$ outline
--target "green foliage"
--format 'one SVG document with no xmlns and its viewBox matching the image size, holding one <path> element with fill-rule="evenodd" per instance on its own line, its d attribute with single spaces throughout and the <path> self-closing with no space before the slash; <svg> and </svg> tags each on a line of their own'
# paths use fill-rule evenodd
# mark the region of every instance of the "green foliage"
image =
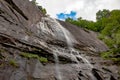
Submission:
<svg viewBox="0 0 120 80">
<path fill-rule="evenodd" d="M 47 14 L 47 13 L 46 9 L 39 5 L 38 4 L 36 1 L 37 0 L 32 0 L 31 2 L 38 7 L 41 12 L 45 15 Z"/>
<path fill-rule="evenodd" d="M 35 1 L 37 0 L 32 0 L 31 2 L 36 5 L 39 4 Z"/>
<path fill-rule="evenodd" d="M 110 16 L 108 18 L 104 18 L 104 21 L 102 18 L 102 24 L 101 25 L 105 27 L 101 30 L 101 35 L 105 35 L 104 36 L 102 40 L 107 44 L 110 49 L 111 50 L 106 53 L 109 58 L 115 61 L 116 61 L 120 60 L 120 58 L 117 57 L 117 55 L 120 55 L 120 10 L 114 10 L 110 12 Z M 112 54 L 110 58 L 109 56 L 110 56 L 109 52 L 112 52 L 113 54 L 113 56 Z"/>
<path fill-rule="evenodd" d="M 101 55 L 102 58 L 109 59 L 110 55 L 114 54 L 111 52 L 113 51 L 108 51 L 110 52 L 102 52 Z"/>
<path fill-rule="evenodd" d="M 41 6 L 39 6 L 37 7 L 41 10 L 39 11 L 43 11 L 42 12 L 45 16 L 47 13 L 46 9 Z"/>
<path fill-rule="evenodd" d="M 120 33 L 116 33 L 115 36 L 116 44 L 120 45 Z"/>
<path fill-rule="evenodd" d="M 30 58 L 28 59 L 32 58 L 37 59 L 41 62 L 45 63 L 48 62 L 47 58 L 38 56 L 37 54 L 27 53 L 23 52 L 19 55 L 26 58 Z"/>
<path fill-rule="evenodd" d="M 9 59 L 9 64 L 12 65 L 12 66 L 17 68 L 18 67 L 19 67 L 17 62 L 13 59 L 11 59 L 10 61 Z"/>
<path fill-rule="evenodd" d="M 91 21 L 85 20 L 80 17 L 81 18 L 79 18 L 76 20 L 70 19 L 72 18 L 67 18 L 65 21 L 73 24 L 83 28 L 89 29 L 95 31 L 97 31 L 97 28 L 95 26 L 95 22 Z"/>
<path fill-rule="evenodd" d="M 96 20 L 98 21 L 104 18 L 105 18 L 109 17 L 110 13 L 110 11 L 105 9 L 101 10 L 103 11 L 99 10 L 96 14 Z"/>
<path fill-rule="evenodd" d="M 47 58 L 43 57 L 39 57 L 39 59 L 38 57 L 39 61 L 44 63 L 48 62 Z"/>
<path fill-rule="evenodd" d="M 33 54 L 29 53 L 25 53 L 23 52 L 19 55 L 26 58 L 30 58 L 28 59 L 33 58 L 38 58 L 38 55 Z"/>
<path fill-rule="evenodd" d="M 99 34 L 98 37 L 100 40 L 103 40 L 105 36 L 101 34 Z"/>
<path fill-rule="evenodd" d="M 120 57 L 115 56 L 118 55 L 119 55 L 120 51 L 120 49 L 115 48 L 117 49 L 113 48 L 112 49 L 108 50 L 110 51 L 104 52 L 101 53 L 101 57 L 102 57 L 106 59 L 110 59 L 114 61 L 120 61 Z"/>
<path fill-rule="evenodd" d="M 99 10 L 96 14 L 96 19 L 97 21 L 95 22 L 82 19 L 81 17 L 76 20 L 70 19 L 71 18 L 66 19 L 66 22 L 68 22 L 83 28 L 95 31 L 100 33 L 101 34 L 97 37 L 100 39 L 104 41 L 108 46 L 110 50 L 107 52 L 102 53 L 101 57 L 102 55 L 102 57 L 111 59 L 115 61 L 116 61 L 120 60 L 117 56 L 119 56 L 120 54 L 120 10 L 114 10 L 110 11 L 105 9 L 103 10 Z"/>
<path fill-rule="evenodd" d="M 107 44 L 108 47 L 109 45 L 109 48 L 113 48 L 115 42 L 113 42 L 115 41 L 110 38 L 106 38 L 102 40 Z"/>
</svg>

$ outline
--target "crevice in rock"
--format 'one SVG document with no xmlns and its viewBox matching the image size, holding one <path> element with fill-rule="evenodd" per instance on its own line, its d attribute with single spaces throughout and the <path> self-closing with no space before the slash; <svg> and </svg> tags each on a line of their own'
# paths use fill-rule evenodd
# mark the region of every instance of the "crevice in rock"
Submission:
<svg viewBox="0 0 120 80">
<path fill-rule="evenodd" d="M 27 42 L 24 42 L 16 39 L 11 36 L 3 35 L 5 34 L 0 33 L 0 44 L 5 47 L 11 47 L 11 48 L 19 50 L 19 51 L 24 52 L 36 54 L 40 56 L 42 56 L 48 58 L 50 61 L 55 62 L 54 59 L 52 52 L 52 51 L 46 48 L 43 48 L 42 46 L 42 48 L 38 46 L 35 46 L 29 43 L 28 45 Z M 60 60 L 60 63 L 64 64 L 67 63 L 76 63 L 70 59 L 63 56 L 58 55 L 60 56 L 58 56 Z M 22 46 L 17 46 L 20 44 Z"/>
<path fill-rule="evenodd" d="M 12 6 L 13 10 L 14 9 L 27 20 L 28 20 L 28 17 L 24 14 L 22 10 L 20 10 L 18 6 L 11 0 L 5 0 L 8 4 Z"/>
<path fill-rule="evenodd" d="M 102 67 L 102 69 L 108 72 L 112 73 L 110 70 L 104 67 Z"/>
<path fill-rule="evenodd" d="M 111 74 L 110 80 L 116 80 Z"/>
<path fill-rule="evenodd" d="M 95 76 L 97 80 L 104 80 L 101 76 L 100 74 L 99 76 L 99 72 L 98 74 L 97 69 L 93 68 L 92 71 L 93 75 Z"/>
<path fill-rule="evenodd" d="M 4 13 L 5 12 L 0 9 L 0 14 Z"/>
<path fill-rule="evenodd" d="M 15 14 L 14 10 L 9 6 L 8 5 L 9 8 L 12 12 L 17 18 L 19 22 L 20 22 L 20 21 L 19 17 Z"/>
<path fill-rule="evenodd" d="M 5 20 L 12 24 L 14 22 L 12 22 L 2 15 L 0 14 L 1 17 Z"/>
<path fill-rule="evenodd" d="M 5 18 L 3 19 L 9 22 L 17 25 L 17 23 L 15 23 L 6 18 L 4 17 L 7 17 L 2 15 L 6 15 L 14 21 L 16 20 L 9 14 L 10 13 L 4 10 L 0 9 L 0 16 Z M 3 5 L 3 4 L 2 3 L 2 5 Z"/>
</svg>

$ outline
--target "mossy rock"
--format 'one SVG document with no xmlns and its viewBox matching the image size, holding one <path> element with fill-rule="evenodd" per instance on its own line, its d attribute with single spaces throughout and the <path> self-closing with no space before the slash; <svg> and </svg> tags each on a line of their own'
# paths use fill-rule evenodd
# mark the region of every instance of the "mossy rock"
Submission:
<svg viewBox="0 0 120 80">
<path fill-rule="evenodd" d="M 47 63 L 48 61 L 48 59 L 44 57 L 39 56 L 36 54 L 28 53 L 22 52 L 20 55 L 20 56 L 30 59 L 32 58 L 37 59 L 41 62 L 43 63 Z"/>
<path fill-rule="evenodd" d="M 17 60 L 11 59 L 10 58 L 9 63 L 10 65 L 17 68 L 19 67 L 18 63 L 15 61 Z"/>
</svg>

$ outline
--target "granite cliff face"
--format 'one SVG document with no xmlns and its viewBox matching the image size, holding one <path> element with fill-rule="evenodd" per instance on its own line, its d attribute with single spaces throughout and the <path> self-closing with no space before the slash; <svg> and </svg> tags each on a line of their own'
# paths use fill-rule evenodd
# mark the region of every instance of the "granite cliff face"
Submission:
<svg viewBox="0 0 120 80">
<path fill-rule="evenodd" d="M 56 20 L 49 17 L 44 16 L 40 10 L 32 3 L 27 0 L 0 0 L 0 80 L 117 80 L 119 79 L 118 70 L 119 72 L 119 67 L 115 65 L 114 64 L 113 62 L 106 60 L 101 59 L 98 55 L 98 53 L 104 51 L 108 50 L 107 46 L 104 43 L 97 39 L 97 36 L 95 32 L 90 31 L 79 28 L 78 27 L 71 24 Z M 40 58 L 43 57 L 42 59 Z"/>
</svg>

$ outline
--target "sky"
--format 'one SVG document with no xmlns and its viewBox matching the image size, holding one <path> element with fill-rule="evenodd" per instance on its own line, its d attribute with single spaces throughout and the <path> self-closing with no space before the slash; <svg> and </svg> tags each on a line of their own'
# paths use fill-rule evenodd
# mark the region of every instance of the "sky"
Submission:
<svg viewBox="0 0 120 80">
<path fill-rule="evenodd" d="M 55 18 L 62 20 L 63 20 L 69 17 L 75 19 L 79 17 L 82 17 L 84 19 L 91 20 L 95 21 L 96 19 L 96 12 L 99 10 L 107 9 L 111 10 L 116 9 L 120 9 L 120 0 L 36 0 L 40 5 L 46 9 L 48 14 L 52 17 Z"/>
</svg>

